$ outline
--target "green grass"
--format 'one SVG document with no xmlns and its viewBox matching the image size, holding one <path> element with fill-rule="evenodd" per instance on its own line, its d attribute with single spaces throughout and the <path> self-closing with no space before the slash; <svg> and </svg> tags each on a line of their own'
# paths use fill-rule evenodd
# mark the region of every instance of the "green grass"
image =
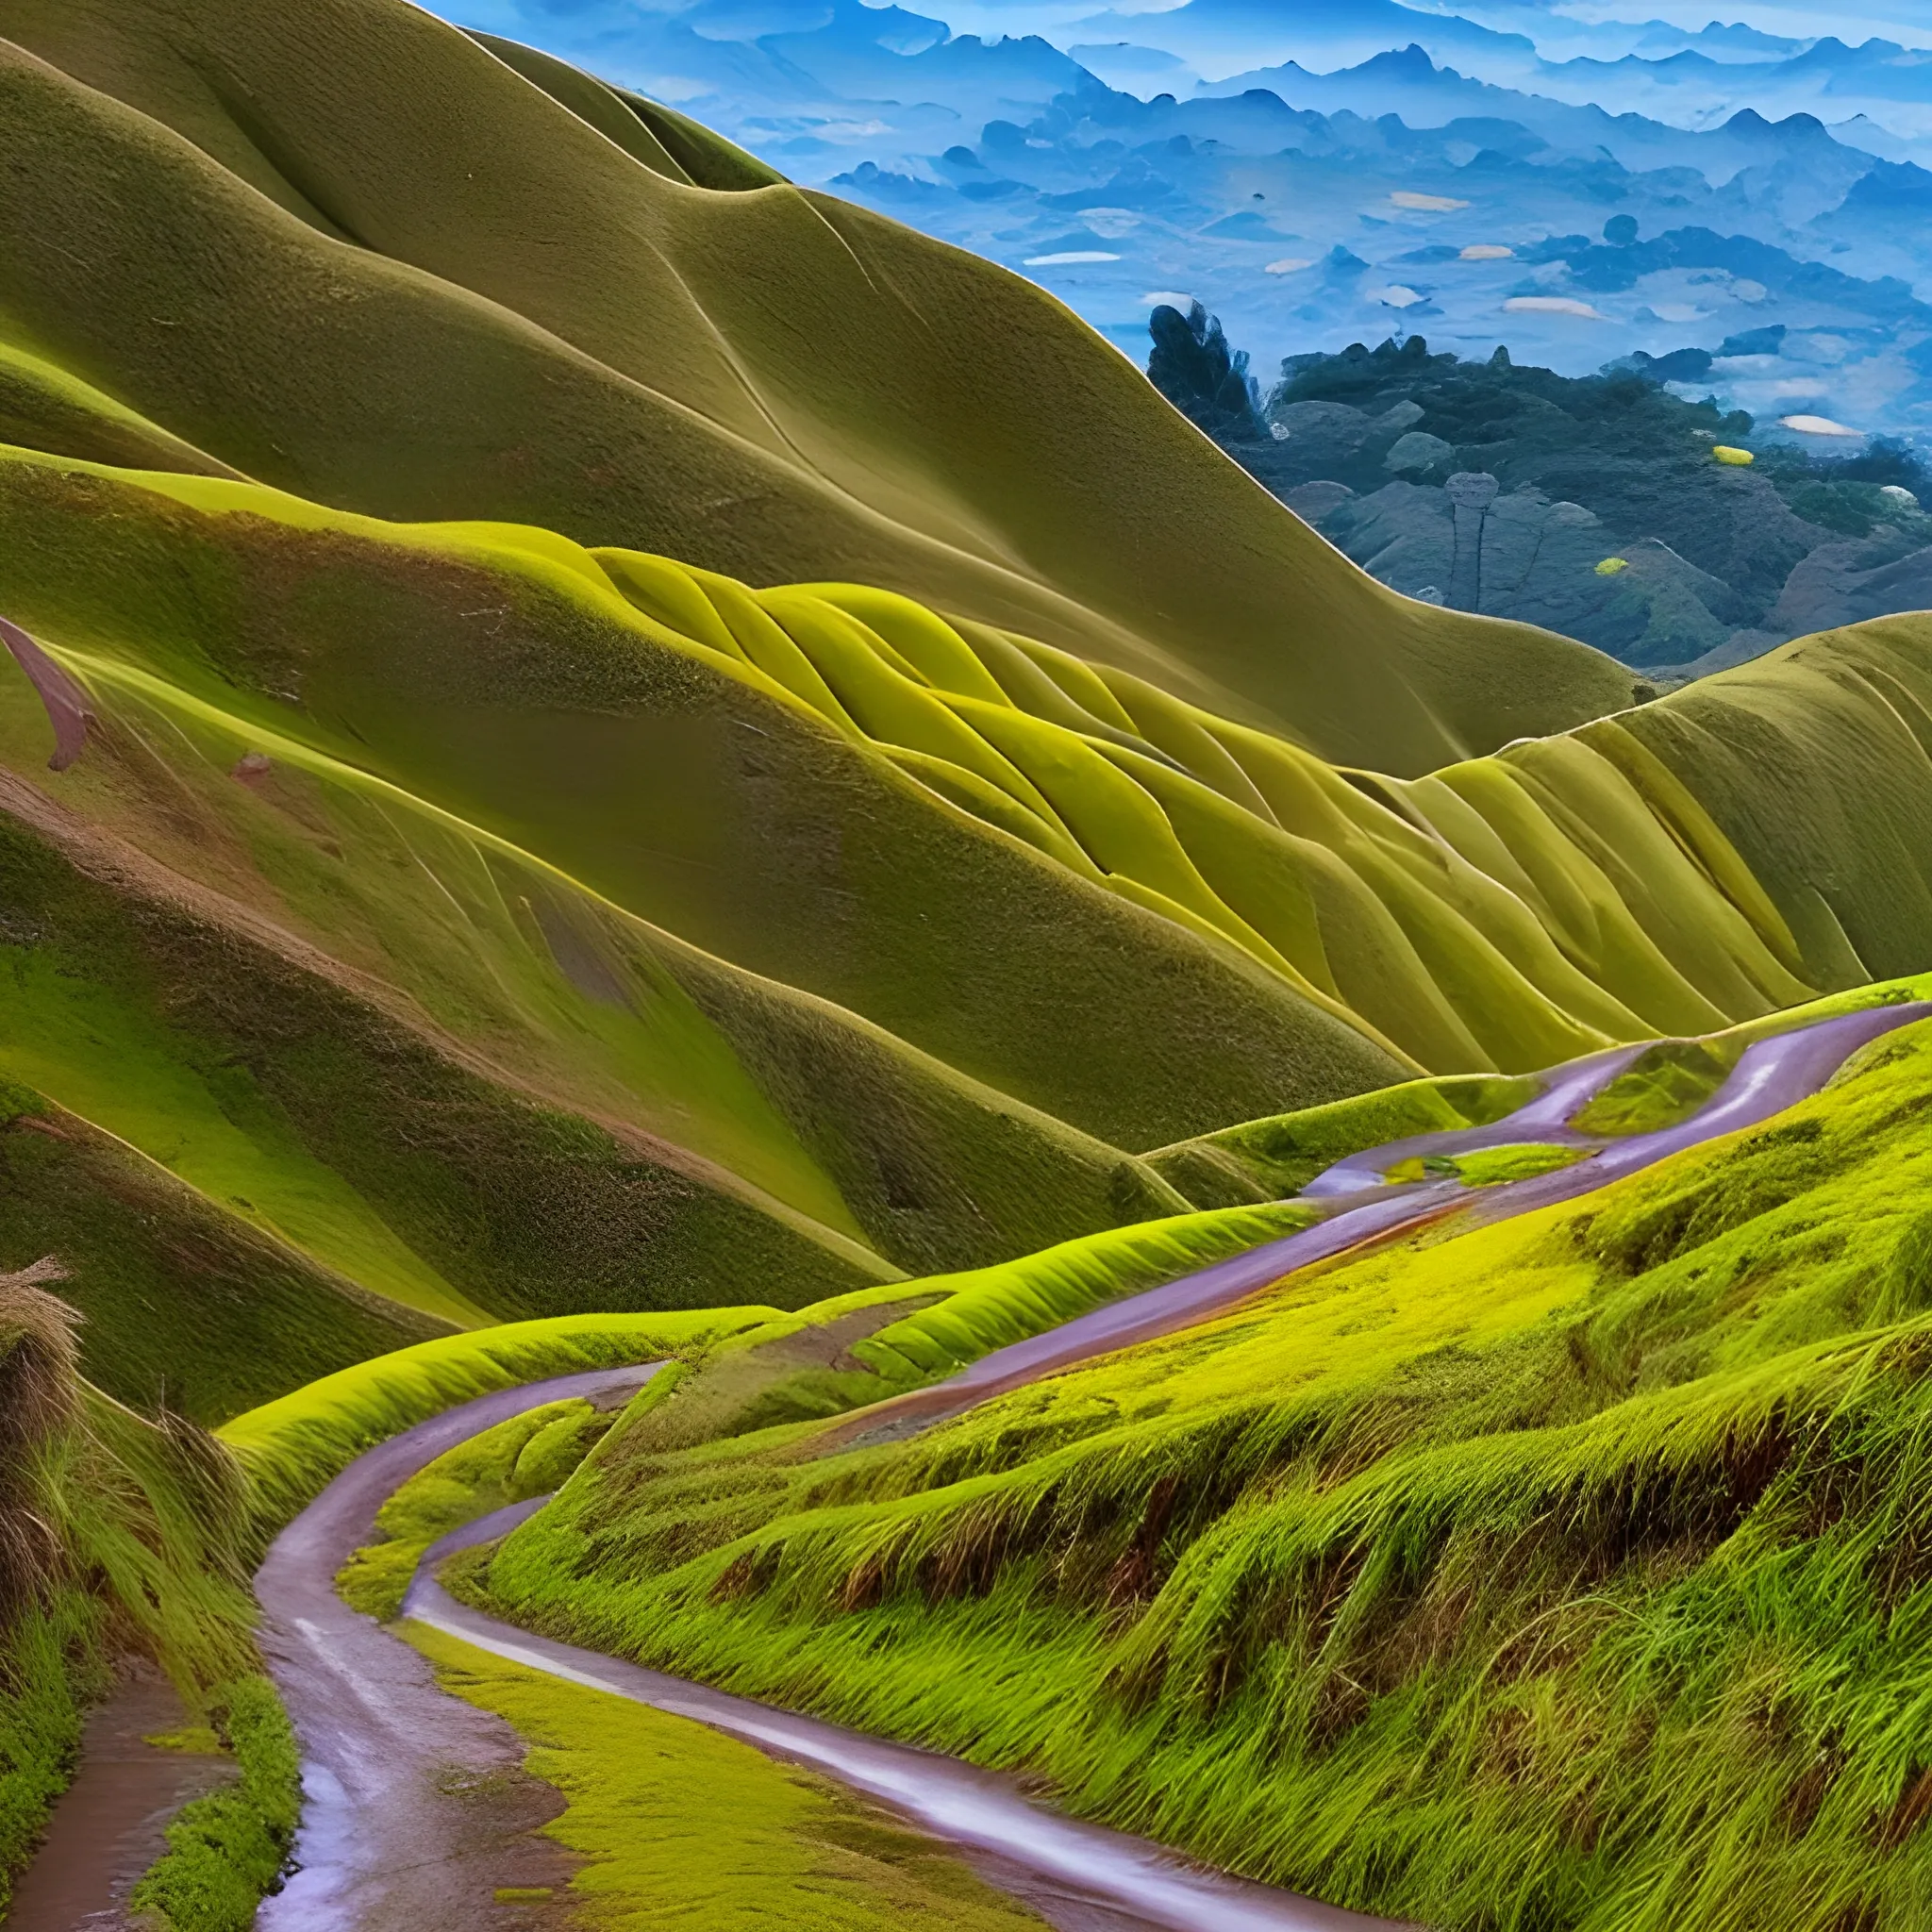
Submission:
<svg viewBox="0 0 1932 1932">
<path fill-rule="evenodd" d="M 644 1454 L 646 1445 L 680 1446 L 834 1416 L 940 1378 L 992 1350 L 1029 1338 L 1122 1295 L 1140 1291 L 1309 1225 L 1317 1210 L 1293 1203 L 1182 1215 L 1074 1241 L 1001 1266 L 860 1291 L 727 1334 L 694 1365 L 675 1364 L 631 1403 L 599 1456 L 623 1443 L 625 1456 Z"/>
<path fill-rule="evenodd" d="M 1357 1153 L 1410 1136 L 1491 1124 L 1533 1098 L 1537 1083 L 1525 1076 L 1475 1075 L 1407 1082 L 1348 1100 L 1239 1124 L 1149 1155 L 1149 1163 L 1202 1207 L 1225 1205 L 1217 1195 L 1262 1201 L 1297 1193 L 1329 1165 Z"/>
<path fill-rule="evenodd" d="M 576 1316 L 506 1324 L 474 1334 L 441 1338 L 347 1368 L 230 1421 L 219 1431 L 219 1439 L 239 1457 L 248 1478 L 251 1512 L 258 1526 L 271 1529 L 289 1520 L 357 1455 L 406 1428 L 487 1392 L 553 1376 L 698 1353 L 738 1330 L 755 1327 L 776 1311 L 755 1307 L 646 1316 Z"/>
<path fill-rule="evenodd" d="M 1384 1178 L 1394 1181 L 1410 1181 L 1440 1176 L 1459 1179 L 1466 1187 L 1489 1187 L 1560 1170 L 1587 1158 L 1588 1150 L 1526 1141 L 1479 1149 L 1458 1155 L 1409 1158 L 1386 1169 Z"/>
<path fill-rule="evenodd" d="M 1567 738 L 1455 766 L 1410 785 L 1352 776 L 1281 739 L 1181 702 L 1144 679 L 862 586 L 824 583 L 759 591 L 668 559 L 508 525 L 385 526 L 219 479 L 114 475 L 24 459 L 0 468 L 0 499 L 30 538 L 9 595 L 68 666 L 146 742 L 203 741 L 202 784 L 252 749 L 281 775 L 262 790 L 295 824 L 243 808 L 244 789 L 218 782 L 211 806 L 332 946 L 345 938 L 341 905 L 315 902 L 316 838 L 367 874 L 370 806 L 408 811 L 463 874 L 537 857 L 558 872 L 525 907 L 584 1025 L 630 1048 L 616 1067 L 638 1096 L 695 1114 L 700 1147 L 828 1226 L 887 1241 L 893 1200 L 842 1147 L 863 1109 L 850 1108 L 828 1137 L 740 987 L 638 932 L 613 949 L 608 916 L 573 888 L 847 1008 L 978 1079 L 1128 1151 L 1173 1140 L 1178 1104 L 1146 1080 L 1150 1058 L 1172 1082 L 1186 1037 L 1194 1082 L 1218 1091 L 1222 1122 L 1264 1090 L 1269 1062 L 1215 1049 L 1204 1007 L 1225 1032 L 1279 1037 L 1277 1094 L 1317 1103 L 1407 1072 L 1523 1071 L 1653 1032 L 1698 1033 L 1763 1015 L 1816 991 L 1787 921 L 1694 798 L 1633 739 Z M 1119 982 L 1122 921 L 1188 974 L 1148 992 L 1188 1033 L 1120 1036 L 1136 990 L 1062 975 L 1049 1028 L 1036 962 L 1014 949 L 1031 917 L 1022 896 L 1057 899 L 1068 959 L 1104 956 Z M 452 991 L 424 973 L 421 901 L 399 906 L 388 882 L 366 902 L 387 957 L 446 1010 Z M 661 982 L 644 1034 L 609 1013 L 641 939 Z M 471 634 L 476 609 L 502 608 L 542 641 L 522 652 Z M 324 585 L 292 609 L 275 588 L 292 552 L 308 556 Z M 68 533 L 78 517 L 107 568 L 76 575 Z M 104 487 L 125 506 L 126 536 L 105 535 L 91 508 Z M 826 950 L 822 926 L 864 922 L 864 954 Z M 156 545 L 179 557 L 190 591 L 152 583 Z M 277 702 L 291 659 L 303 665 L 303 709 Z M 752 764 L 710 752 L 756 738 Z M 385 629 L 407 630 L 409 656 L 379 647 Z M 611 827 L 650 823 L 648 845 Z"/>
<path fill-rule="evenodd" d="M 0 1424 L 7 1445 L 4 1506 L 14 1527 L 0 1557 L 0 1574 L 10 1608 L 0 1637 L 0 1910 L 4 1910 L 12 1876 L 29 1857 L 50 1805 L 73 1774 L 88 1705 L 112 1688 L 114 1659 L 136 1654 L 158 1660 L 180 1688 L 192 1716 L 206 1711 L 209 1689 L 254 1668 L 254 1607 L 244 1588 L 244 1520 L 235 1470 L 194 1425 L 173 1414 L 147 1422 L 76 1379 L 64 1319 L 46 1304 L 23 1306 L 8 1283 L 0 1349 Z"/>
<path fill-rule="evenodd" d="M 79 1332 L 81 1371 L 117 1399 L 151 1409 L 162 1404 L 205 1424 L 216 1423 L 327 1371 L 435 1334 L 444 1324 L 368 1293 L 238 1214 L 226 1211 L 122 1141 L 28 1090 L 0 1083 L 0 1265 L 19 1266 L 52 1252 L 69 1271 L 61 1292 L 84 1318 Z"/>
<path fill-rule="evenodd" d="M 424 1552 L 442 1536 L 502 1507 L 558 1490 L 606 1433 L 614 1420 L 578 1398 L 541 1405 L 487 1429 L 434 1459 L 386 1501 L 376 1518 L 377 1540 L 357 1550 L 336 1578 L 338 1591 L 351 1607 L 386 1623 L 395 1617 Z"/>
<path fill-rule="evenodd" d="M 1573 1117 L 1571 1124 L 1581 1132 L 1612 1135 L 1638 1134 L 1658 1131 L 1680 1124 L 1708 1100 L 1729 1074 L 1745 1042 L 1735 1036 L 1720 1036 L 1717 1040 L 1663 1041 L 1649 1048 Z"/>
<path fill-rule="evenodd" d="M 814 1455 L 810 1422 L 704 1441 L 622 1428 L 472 1585 L 519 1619 L 731 1688 L 1035 1775 L 1073 1808 L 1341 1904 L 1450 1928 L 1832 1932 L 1917 1927 L 1932 1876 L 1923 1768 L 1932 1759 L 1918 1627 L 1932 1595 L 1923 1561 L 1932 1248 L 1920 1202 L 1931 1164 L 1932 1039 L 1922 1025 L 1874 1045 L 1829 1091 L 1765 1125 L 1621 1181 L 1585 1201 L 1468 1233 L 1447 1227 L 1298 1277 L 1219 1321 L 1020 1391 L 910 1440 Z"/>
<path fill-rule="evenodd" d="M 749 1932 L 776 1924 L 816 1932 L 888 1932 L 905 1926 L 948 1932 L 1017 1932 L 1044 1923 L 981 1882 L 960 1858 L 882 1810 L 824 1780 L 686 1720 L 504 1661 L 439 1631 L 409 1624 L 402 1631 L 431 1661 L 444 1689 L 508 1720 L 528 1742 L 525 1769 L 561 1790 L 568 1807 L 545 1831 L 585 1862 L 568 1889 L 575 1923 L 601 1932 L 700 1924 L 708 1932 Z"/>
<path fill-rule="evenodd" d="M 253 1674 L 215 1690 L 208 1703 L 218 1737 L 240 1763 L 240 1778 L 234 1786 L 190 1802 L 167 1826 L 167 1851 L 137 1882 L 128 1899 L 134 1911 L 151 1915 L 163 1932 L 249 1932 L 261 1898 L 275 1888 L 290 1856 L 301 1807 L 301 1761 L 293 1730 L 269 1678 Z"/>
</svg>

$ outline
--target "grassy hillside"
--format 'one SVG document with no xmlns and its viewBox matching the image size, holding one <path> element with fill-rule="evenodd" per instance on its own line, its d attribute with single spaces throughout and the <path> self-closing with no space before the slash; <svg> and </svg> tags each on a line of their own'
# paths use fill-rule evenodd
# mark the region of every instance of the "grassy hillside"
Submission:
<svg viewBox="0 0 1932 1932">
<path fill-rule="evenodd" d="M 1614 1041 L 1743 1022 L 1919 956 L 1932 925 L 1913 825 L 1924 753 L 1902 720 L 1931 681 L 1912 628 L 1868 626 L 1582 728 L 1405 781 L 1336 767 L 1120 670 L 869 587 L 822 583 L 760 591 L 692 566 L 516 525 L 389 525 L 229 480 L 117 470 L 19 452 L 0 457 L 0 602 L 39 638 L 0 671 L 0 864 L 10 904 L 0 1071 L 123 1141 L 337 1279 L 445 1322 L 753 1299 L 791 1306 L 903 1274 L 982 1264 L 1175 1208 L 1268 1198 L 1290 1182 L 1278 1157 L 1222 1130 L 1384 1087 L 1407 1074 L 1517 1074 Z"/>
<path fill-rule="evenodd" d="M 1814 639 L 1657 702 L 1580 646 L 1392 597 L 1316 541 L 1038 289 L 766 173 L 681 117 L 390 0 L 0 0 L 0 1269 L 58 1252 L 87 1321 L 76 1363 L 64 1315 L 0 1310 L 66 1391 L 15 1479 L 86 1478 L 20 1507 L 67 1540 L 11 1666 L 26 1795 L 0 1800 L 0 1867 L 56 1780 L 77 1694 L 117 1614 L 199 1686 L 237 1660 L 232 1571 L 264 1528 L 381 1434 L 524 1373 L 678 1355 L 491 1574 L 515 1607 L 686 1668 L 1043 1775 L 1074 1806 L 1307 1890 L 1451 1926 L 1663 1930 L 1657 1904 L 1742 1932 L 1777 1902 L 1798 1932 L 1905 1932 L 1932 1787 L 1912 1666 L 1925 1234 L 1912 1207 L 1932 1058 L 1914 1033 L 1792 1118 L 1562 1211 L 1347 1259 L 1198 1331 L 1083 1368 L 916 1437 L 832 1449 L 824 1419 L 1306 1221 L 1285 1193 L 1356 1147 L 1508 1110 L 1533 1071 L 1618 1041 L 1731 1034 L 1641 1060 L 1605 1104 L 1623 1122 L 1663 1117 L 1719 1077 L 1742 1028 L 1932 956 L 1932 649 L 1914 619 Z M 161 1395 L 240 1449 L 251 1489 L 184 1424 L 134 1418 Z M 36 1413 L 0 1380 L 0 1429 Z"/>
<path fill-rule="evenodd" d="M 1333 1901 L 1446 1927 L 1903 1929 L 1920 1924 L 1928 1878 L 1928 1729 L 1917 1628 L 1932 1597 L 1922 1573 L 1927 1237 L 1922 1206 L 1932 1040 L 1924 1024 L 1866 1050 L 1824 1094 L 1767 1125 L 1620 1182 L 1594 1198 L 1472 1232 L 1449 1227 L 1301 1274 L 1205 1327 L 1070 1371 L 911 1439 L 824 1449 L 774 1385 L 761 1413 L 715 1404 L 696 1434 L 676 1420 L 704 1379 L 639 1404 L 548 1510 L 502 1547 L 485 1587 L 516 1615 L 669 1668 L 1042 1777 L 1073 1807 Z"/>
<path fill-rule="evenodd" d="M 192 448 L 168 467 L 225 466 L 322 502 L 396 519 L 499 518 L 676 557 L 759 583 L 834 578 L 881 585 L 1120 666 L 1329 755 L 1411 773 L 1627 702 L 1631 677 L 1607 659 L 1524 626 L 1482 625 L 1400 600 L 1351 570 L 1171 409 L 1099 339 L 1032 284 L 833 198 L 756 179 L 656 111 L 520 57 L 521 75 L 478 42 L 396 0 L 324 0 L 292 11 L 246 0 L 8 0 L 0 8 L 0 125 L 8 176 L 30 184 L 0 211 L 8 275 L 0 336 Z M 103 456 L 75 423 L 68 389 L 16 408 L 18 440 L 65 454 Z"/>
<path fill-rule="evenodd" d="M 1039 291 L 870 217 L 802 195 L 692 125 L 536 55 L 476 42 L 389 0 L 330 0 L 294 19 L 237 0 L 3 2 L 0 137 L 33 187 L 0 212 L 18 272 L 0 299 L 0 611 L 39 639 L 0 673 L 0 850 L 10 904 L 0 1072 L 159 1166 L 393 1322 L 811 1299 L 931 1270 L 979 1266 L 1189 1206 L 1268 1198 L 1276 1170 L 1198 1139 L 1423 1075 L 1519 1074 L 1618 1040 L 1712 1030 L 1906 963 L 1932 934 L 1932 892 L 1879 885 L 1911 865 L 1922 751 L 1889 722 L 1924 680 L 1913 634 L 1866 637 L 1823 675 L 1775 658 L 1744 685 L 1585 723 L 1632 694 L 1591 653 L 1389 598 L 1300 529 Z M 1848 754 L 1890 730 L 1876 779 Z"/>
</svg>

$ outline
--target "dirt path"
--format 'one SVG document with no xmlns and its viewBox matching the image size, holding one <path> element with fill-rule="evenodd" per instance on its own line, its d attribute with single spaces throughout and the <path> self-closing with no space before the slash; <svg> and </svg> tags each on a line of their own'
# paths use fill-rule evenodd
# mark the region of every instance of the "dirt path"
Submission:
<svg viewBox="0 0 1932 1932">
<path fill-rule="evenodd" d="M 1890 1030 L 1932 1015 L 1932 1003 L 1913 1002 L 1844 1015 L 1751 1044 L 1720 1090 L 1690 1119 L 1670 1129 L 1611 1141 L 1579 1134 L 1566 1126 L 1569 1118 L 1644 1050 L 1641 1045 L 1601 1053 L 1552 1071 L 1542 1092 L 1504 1120 L 1484 1126 L 1411 1138 L 1350 1157 L 1315 1178 L 1298 1199 L 1354 1202 L 1317 1224 L 1142 1293 L 1112 1302 L 1040 1335 L 988 1354 L 948 1380 L 874 1406 L 818 1439 L 825 1451 L 924 1426 L 1085 1360 L 1196 1324 L 1293 1271 L 1409 1231 L 1452 1210 L 1465 1210 L 1488 1224 L 1588 1193 L 1690 1147 L 1759 1123 L 1819 1091 L 1852 1054 Z M 1452 1155 L 1529 1141 L 1595 1149 L 1573 1167 L 1473 1192 L 1456 1180 L 1389 1185 L 1379 1179 L 1384 1169 L 1417 1154 Z"/>
<path fill-rule="evenodd" d="M 555 1792 L 520 1773 L 524 1743 L 504 1722 L 441 1691 L 418 1653 L 336 1597 L 333 1579 L 351 1551 L 372 1540 L 376 1511 L 401 1483 L 450 1447 L 517 1412 L 571 1395 L 624 1400 L 656 1371 L 654 1366 L 543 1380 L 478 1399 L 379 1445 L 354 1463 L 279 1537 L 257 1579 L 267 1618 L 264 1647 L 304 1748 L 305 1817 L 295 1851 L 301 1868 L 257 1919 L 260 1932 L 500 1932 L 565 1924 L 571 1861 L 540 1829 L 556 1812 Z M 1263 1888 L 1192 1871 L 1150 1843 L 1061 1819 L 1026 1802 L 1006 1781 L 933 1754 L 869 1738 L 526 1634 L 454 1603 L 427 1573 L 453 1550 L 503 1534 L 541 1506 L 541 1498 L 493 1513 L 428 1550 L 405 1612 L 517 1662 L 710 1724 L 778 1756 L 831 1774 L 960 1850 L 987 1879 L 1030 1906 L 1060 1932 L 1366 1932 L 1379 1924 Z M 559 1896 L 548 1906 L 497 1904 L 497 1888 L 552 1887 Z"/>
<path fill-rule="evenodd" d="M 15 1885 L 3 1923 L 23 1932 L 125 1932 L 126 1901 L 135 1882 L 164 1850 L 164 1827 L 181 1806 L 227 1783 L 238 1774 L 225 1756 L 189 1754 L 150 1745 L 147 1737 L 178 1730 L 188 1718 L 174 1686 L 154 1666 L 142 1665 L 91 1713 L 82 1740 L 82 1770 L 55 1806 L 39 1850 Z"/>
<path fill-rule="evenodd" d="M 497 1889 L 563 1889 L 575 1868 L 566 1853 L 540 1830 L 561 1807 L 555 1790 L 523 1774 L 524 1743 L 508 1724 L 441 1691 L 425 1659 L 335 1595 L 333 1576 L 353 1550 L 374 1540 L 375 1512 L 402 1483 L 450 1447 L 540 1402 L 580 1395 L 604 1407 L 621 1405 L 657 1371 L 653 1364 L 577 1374 L 491 1393 L 446 1412 L 375 1447 L 344 1471 L 275 1541 L 255 1585 L 264 1612 L 262 1649 L 296 1728 L 304 1757 L 304 1817 L 294 1852 L 300 1867 L 282 1892 L 263 1903 L 257 1932 L 529 1932 L 565 1923 L 561 1905 L 496 1902 Z"/>
</svg>

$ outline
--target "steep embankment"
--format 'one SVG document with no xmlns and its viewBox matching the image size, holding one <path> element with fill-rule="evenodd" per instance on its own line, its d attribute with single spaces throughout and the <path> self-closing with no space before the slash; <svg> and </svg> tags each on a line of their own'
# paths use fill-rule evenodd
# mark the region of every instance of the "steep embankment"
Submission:
<svg viewBox="0 0 1932 1932">
<path fill-rule="evenodd" d="M 57 1261 L 0 1276 L 0 1650 L 6 1698 L 0 1717 L 0 1913 L 7 1908 L 12 1876 L 32 1848 L 48 1805 L 71 1775 L 86 1707 L 110 1685 L 116 1661 L 133 1654 L 159 1663 L 198 1706 L 251 1665 L 254 1608 L 246 1592 L 242 1499 L 225 1457 L 177 1414 L 148 1422 L 109 1399 L 77 1375 L 73 1310 L 46 1291 L 65 1278 Z"/>
</svg>

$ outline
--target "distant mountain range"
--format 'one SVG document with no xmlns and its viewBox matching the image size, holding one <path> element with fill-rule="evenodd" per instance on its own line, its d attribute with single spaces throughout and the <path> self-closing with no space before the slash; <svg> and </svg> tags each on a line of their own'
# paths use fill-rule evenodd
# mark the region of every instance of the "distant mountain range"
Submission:
<svg viewBox="0 0 1932 1932">
<path fill-rule="evenodd" d="M 682 9 L 592 4 L 535 17 L 535 0 L 475 0 L 454 10 L 472 25 L 534 37 L 641 92 L 690 108 L 796 180 L 832 190 L 1036 278 L 1138 360 L 1152 308 L 1201 299 L 1262 362 L 1416 329 L 1466 358 L 1507 344 L 1518 358 L 1578 376 L 1623 356 L 1706 348 L 1777 325 L 1785 331 L 1775 355 L 1717 357 L 1707 385 L 1722 407 L 1898 435 L 1932 426 L 1932 317 L 1918 303 L 1932 275 L 1932 146 L 1919 148 L 1914 102 L 1932 102 L 1932 58 L 1891 41 L 1804 40 L 1754 25 L 1579 27 L 1534 7 L 1491 8 L 1479 21 L 1376 0 L 1332 0 L 1287 8 L 1255 0 L 1195 0 L 1165 13 L 1058 15 L 1031 6 L 998 8 L 999 22 L 1045 27 L 1043 35 L 957 34 L 939 17 L 847 0 L 705 0 Z"/>
</svg>

